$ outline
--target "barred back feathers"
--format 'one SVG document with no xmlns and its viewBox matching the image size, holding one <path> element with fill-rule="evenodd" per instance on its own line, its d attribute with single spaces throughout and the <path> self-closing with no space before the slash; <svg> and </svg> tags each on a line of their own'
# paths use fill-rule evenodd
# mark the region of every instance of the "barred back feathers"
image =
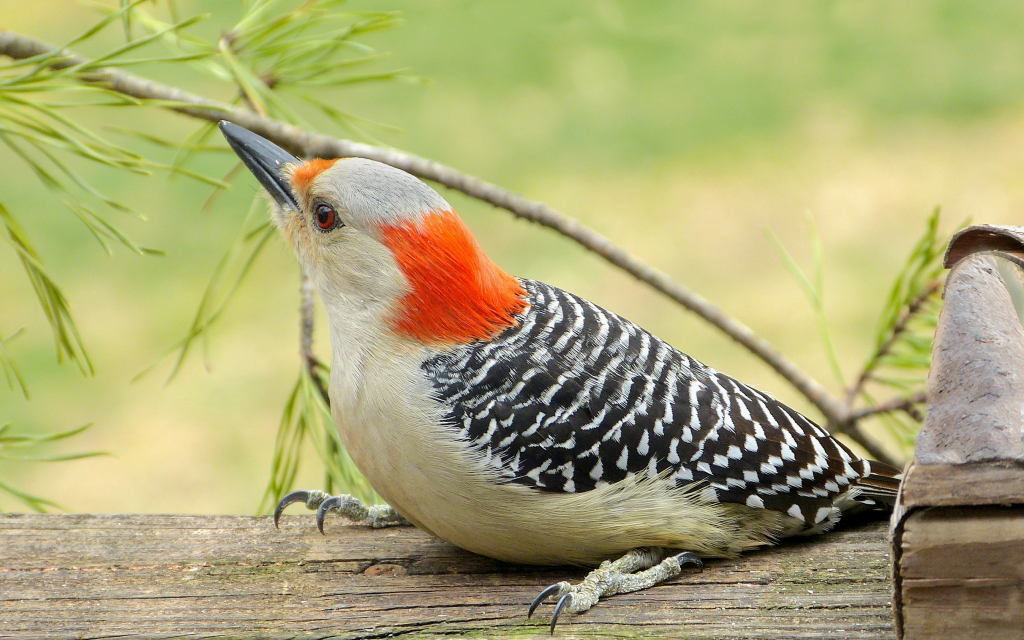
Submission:
<svg viewBox="0 0 1024 640">
<path fill-rule="evenodd" d="M 863 460 L 809 419 L 765 394 L 701 364 L 628 321 L 581 298 L 540 282 L 520 279 L 530 306 L 515 318 L 519 323 L 491 339 L 440 350 L 422 365 L 440 401 L 449 411 L 448 428 L 489 464 L 500 481 L 525 485 L 543 492 L 584 492 L 636 476 L 669 476 L 680 488 L 697 486 L 706 501 L 732 503 L 782 512 L 802 523 L 805 532 L 823 531 L 836 522 L 842 509 L 893 500 L 900 471 L 880 463 Z"/>
</svg>

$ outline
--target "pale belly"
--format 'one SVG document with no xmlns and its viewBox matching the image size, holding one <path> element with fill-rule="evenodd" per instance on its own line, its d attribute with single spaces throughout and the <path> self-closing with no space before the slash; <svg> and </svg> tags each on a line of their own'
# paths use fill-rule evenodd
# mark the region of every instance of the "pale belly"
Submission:
<svg viewBox="0 0 1024 640">
<path fill-rule="evenodd" d="M 686 492 L 666 480 L 634 479 L 582 493 L 543 492 L 514 483 L 496 481 L 496 476 L 477 462 L 449 428 L 425 421 L 414 425 L 406 422 L 408 412 L 399 412 L 382 421 L 339 411 L 335 418 L 349 454 L 377 492 L 400 513 L 422 529 L 464 549 L 507 562 L 531 564 L 598 564 L 601 560 L 618 557 L 630 549 L 651 546 L 693 551 L 705 556 L 729 556 L 766 543 L 780 535 L 787 519 L 783 514 L 736 505 L 703 502 L 698 491 Z"/>
<path fill-rule="evenodd" d="M 531 564 L 595 564 L 638 547 L 655 546 L 696 552 L 705 556 L 729 556 L 784 535 L 791 518 L 781 513 L 731 504 L 708 503 L 700 497 L 700 490 L 686 491 L 667 480 L 634 478 L 581 493 L 542 491 L 508 481 L 476 457 L 458 437 L 458 432 L 442 423 L 448 412 L 433 401 L 427 380 L 420 374 L 421 353 L 396 349 L 357 349 L 357 342 L 338 340 L 345 333 L 332 331 L 335 363 L 345 363 L 349 366 L 332 366 L 330 391 L 333 416 L 348 453 L 375 490 L 396 510 L 422 529 L 464 549 L 504 561 Z"/>
</svg>

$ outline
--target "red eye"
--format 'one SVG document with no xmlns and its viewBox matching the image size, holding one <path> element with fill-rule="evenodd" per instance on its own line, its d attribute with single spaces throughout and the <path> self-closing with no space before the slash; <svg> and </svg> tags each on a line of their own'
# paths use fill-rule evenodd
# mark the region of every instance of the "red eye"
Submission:
<svg viewBox="0 0 1024 640">
<path fill-rule="evenodd" d="M 323 230 L 329 230 L 334 226 L 337 218 L 335 210 L 326 204 L 320 204 L 316 209 L 316 224 Z"/>
</svg>

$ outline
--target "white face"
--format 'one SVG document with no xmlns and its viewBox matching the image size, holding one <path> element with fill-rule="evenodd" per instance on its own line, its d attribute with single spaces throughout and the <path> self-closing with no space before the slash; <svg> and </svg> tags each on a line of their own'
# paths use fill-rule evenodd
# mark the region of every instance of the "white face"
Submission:
<svg viewBox="0 0 1024 640">
<path fill-rule="evenodd" d="M 333 298 L 350 305 L 388 306 L 406 292 L 406 282 L 388 248 L 381 243 L 380 226 L 419 221 L 426 212 L 451 208 L 441 196 L 413 176 L 384 164 L 364 159 L 339 159 L 331 165 L 322 161 L 292 168 L 291 190 L 303 211 L 273 205 L 275 223 L 294 248 L 300 260 L 311 274 L 326 302 Z"/>
</svg>

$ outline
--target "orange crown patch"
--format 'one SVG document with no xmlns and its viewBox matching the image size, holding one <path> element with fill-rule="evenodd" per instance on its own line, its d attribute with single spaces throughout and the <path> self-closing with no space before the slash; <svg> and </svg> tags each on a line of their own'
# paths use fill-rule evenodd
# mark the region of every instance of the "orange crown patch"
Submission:
<svg viewBox="0 0 1024 640">
<path fill-rule="evenodd" d="M 335 164 L 338 159 L 325 159 L 315 158 L 300 165 L 293 170 L 291 177 L 291 185 L 295 191 L 305 190 L 318 175 Z"/>
</svg>

